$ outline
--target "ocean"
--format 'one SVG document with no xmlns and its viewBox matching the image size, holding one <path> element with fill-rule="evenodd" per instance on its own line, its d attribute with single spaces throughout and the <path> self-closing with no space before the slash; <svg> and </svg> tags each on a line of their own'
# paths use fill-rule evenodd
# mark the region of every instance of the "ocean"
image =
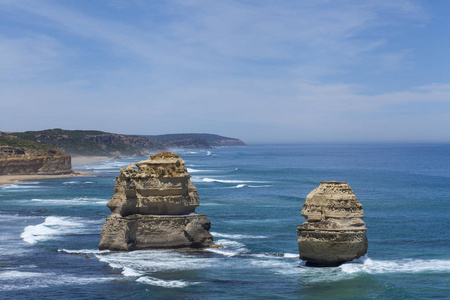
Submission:
<svg viewBox="0 0 450 300">
<path fill-rule="evenodd" d="M 211 232 L 216 243 L 224 247 L 204 250 L 153 250 L 116 253 L 97 249 L 102 225 L 110 212 L 106 205 L 113 193 L 115 179 L 121 167 L 146 158 L 112 159 L 95 164 L 77 167 L 77 171 L 91 171 L 92 175 L 88 177 L 50 179 L 0 186 L 0 299 L 9 299 L 426 299 L 431 298 L 450 299 L 450 144 L 330 144 L 265 144 L 204 150 L 194 149 L 172 150 L 184 159 L 200 197 L 200 205 L 196 211 L 207 215 L 212 224 Z M 306 220 L 300 214 L 306 195 L 325 180 L 347 181 L 364 208 L 369 248 L 366 256 L 337 267 L 320 268 L 307 266 L 298 257 L 296 228 Z"/>
</svg>

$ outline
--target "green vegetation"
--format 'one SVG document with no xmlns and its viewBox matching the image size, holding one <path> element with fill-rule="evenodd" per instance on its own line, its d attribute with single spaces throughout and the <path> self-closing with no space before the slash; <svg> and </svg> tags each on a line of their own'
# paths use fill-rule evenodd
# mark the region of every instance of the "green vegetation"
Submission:
<svg viewBox="0 0 450 300">
<path fill-rule="evenodd" d="M 52 149 L 56 148 L 54 146 L 46 145 L 41 144 L 30 141 L 20 139 L 9 136 L 0 136 L 0 146 L 4 146 L 19 147 L 37 150 L 43 150 Z"/>
<path fill-rule="evenodd" d="M 103 156 L 123 156 L 142 155 L 144 151 L 155 148 L 152 142 L 147 139 L 139 138 L 137 139 L 144 139 L 140 146 L 137 145 L 139 141 L 135 138 L 122 135 L 90 130 L 87 131 L 81 130 L 48 129 L 50 130 L 18 132 L 11 133 L 11 135 L 21 139 L 43 144 L 53 145 L 61 148 L 73 155 L 84 155 L 88 156 L 92 155 Z"/>
<path fill-rule="evenodd" d="M 211 146 L 222 146 L 222 142 L 225 140 L 232 141 L 235 145 L 239 145 L 244 146 L 245 144 L 241 140 L 234 138 L 226 137 L 218 135 L 213 134 L 201 133 L 184 133 L 182 134 L 176 134 L 154 135 L 145 135 L 145 137 L 156 140 L 165 141 L 181 140 L 190 139 L 203 139 Z"/>
<path fill-rule="evenodd" d="M 5 145 L 38 149 L 45 149 L 57 147 L 63 149 L 71 155 L 96 156 L 143 156 L 151 152 L 163 150 L 169 148 L 210 148 L 214 146 L 225 146 L 232 145 L 234 146 L 245 145 L 242 141 L 235 139 L 212 134 L 174 134 L 151 136 L 124 135 L 92 130 L 64 130 L 60 128 L 37 131 L 15 132 L 10 133 L 0 132 L 0 137 Z"/>
</svg>

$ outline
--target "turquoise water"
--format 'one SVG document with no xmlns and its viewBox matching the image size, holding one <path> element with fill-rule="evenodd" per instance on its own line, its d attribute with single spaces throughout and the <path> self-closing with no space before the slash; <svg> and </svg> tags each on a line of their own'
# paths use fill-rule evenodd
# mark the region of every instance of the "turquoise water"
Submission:
<svg viewBox="0 0 450 300">
<path fill-rule="evenodd" d="M 207 214 L 212 223 L 211 231 L 216 242 L 224 248 L 199 251 L 152 250 L 117 253 L 97 250 L 101 227 L 110 210 L 105 205 L 113 193 L 113 185 L 120 168 L 143 158 L 105 161 L 94 165 L 82 166 L 78 170 L 95 172 L 91 177 L 42 180 L 0 187 L 0 299 L 149 299 L 248 299 L 254 298 L 277 299 L 405 299 L 450 298 L 450 144 L 306 144 L 301 145 L 256 145 L 206 150 L 173 150 L 185 160 L 202 201 L 196 212 Z M 298 257 L 296 227 L 305 221 L 300 212 L 307 194 L 325 180 L 347 181 L 363 205 L 368 232 L 369 248 L 367 256 L 334 268 L 308 268 Z"/>
</svg>

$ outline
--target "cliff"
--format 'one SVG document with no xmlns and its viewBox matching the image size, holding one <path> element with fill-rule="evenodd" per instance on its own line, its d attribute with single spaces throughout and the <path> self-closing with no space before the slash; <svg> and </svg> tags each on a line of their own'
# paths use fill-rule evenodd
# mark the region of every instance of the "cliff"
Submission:
<svg viewBox="0 0 450 300">
<path fill-rule="evenodd" d="M 94 156 L 142 156 L 146 155 L 150 152 L 159 151 L 172 148 L 199 148 L 208 149 L 217 146 L 242 146 L 246 144 L 237 139 L 230 138 L 209 134 L 182 134 L 155 136 L 148 136 L 126 135 L 89 130 L 76 130 L 50 129 L 49 130 L 3 133 L 3 135 L 44 145 L 51 145 L 63 149 L 71 155 Z"/>
<path fill-rule="evenodd" d="M 71 156 L 64 151 L 56 148 L 43 146 L 31 143 L 24 143 L 24 145 L 19 141 L 9 138 L 1 137 L 0 142 L 0 175 L 29 175 L 33 174 L 44 175 L 52 175 L 69 174 L 73 172 L 71 166 Z M 16 146 L 10 146 L 5 144 L 12 144 Z"/>
<path fill-rule="evenodd" d="M 298 244 L 301 259 L 306 260 L 309 264 L 320 266 L 335 266 L 362 256 L 366 254 L 368 246 L 366 235 L 367 230 L 363 218 L 364 214 L 362 208 L 353 191 L 349 185 L 345 182 L 330 181 L 328 182 L 321 182 L 319 187 L 313 190 L 306 198 L 301 214 L 305 217 L 307 221 L 298 227 Z"/>
<path fill-rule="evenodd" d="M 211 224 L 206 215 L 196 214 L 195 209 L 200 203 L 196 188 L 192 182 L 182 159 L 177 155 L 167 152 L 150 156 L 149 159 L 130 165 L 126 168 L 122 168 L 116 180 L 114 188 L 115 193 L 107 205 L 112 213 L 106 220 L 101 232 L 101 240 L 98 248 L 120 251 L 155 248 L 178 248 L 182 247 L 197 248 L 208 247 L 214 245 L 212 235 L 208 232 Z"/>
<path fill-rule="evenodd" d="M 48 130 L 20 132 L 9 133 L 9 135 L 17 138 L 23 140 L 34 142 L 39 144 L 52 145 L 63 149 L 72 155 L 97 156 L 142 156 L 151 151 L 160 150 L 164 148 L 162 144 L 144 137 L 123 135 L 96 131 L 70 130 L 53 129 Z"/>
</svg>

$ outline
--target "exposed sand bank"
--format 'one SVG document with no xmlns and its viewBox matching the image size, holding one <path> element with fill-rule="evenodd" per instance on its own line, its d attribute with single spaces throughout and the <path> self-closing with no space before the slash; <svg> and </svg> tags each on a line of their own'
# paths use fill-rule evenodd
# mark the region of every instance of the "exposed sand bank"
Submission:
<svg viewBox="0 0 450 300">
<path fill-rule="evenodd" d="M 112 157 L 104 156 L 72 156 L 72 167 L 77 166 L 79 166 L 91 164 L 101 161 L 109 159 L 113 158 Z"/>
</svg>

